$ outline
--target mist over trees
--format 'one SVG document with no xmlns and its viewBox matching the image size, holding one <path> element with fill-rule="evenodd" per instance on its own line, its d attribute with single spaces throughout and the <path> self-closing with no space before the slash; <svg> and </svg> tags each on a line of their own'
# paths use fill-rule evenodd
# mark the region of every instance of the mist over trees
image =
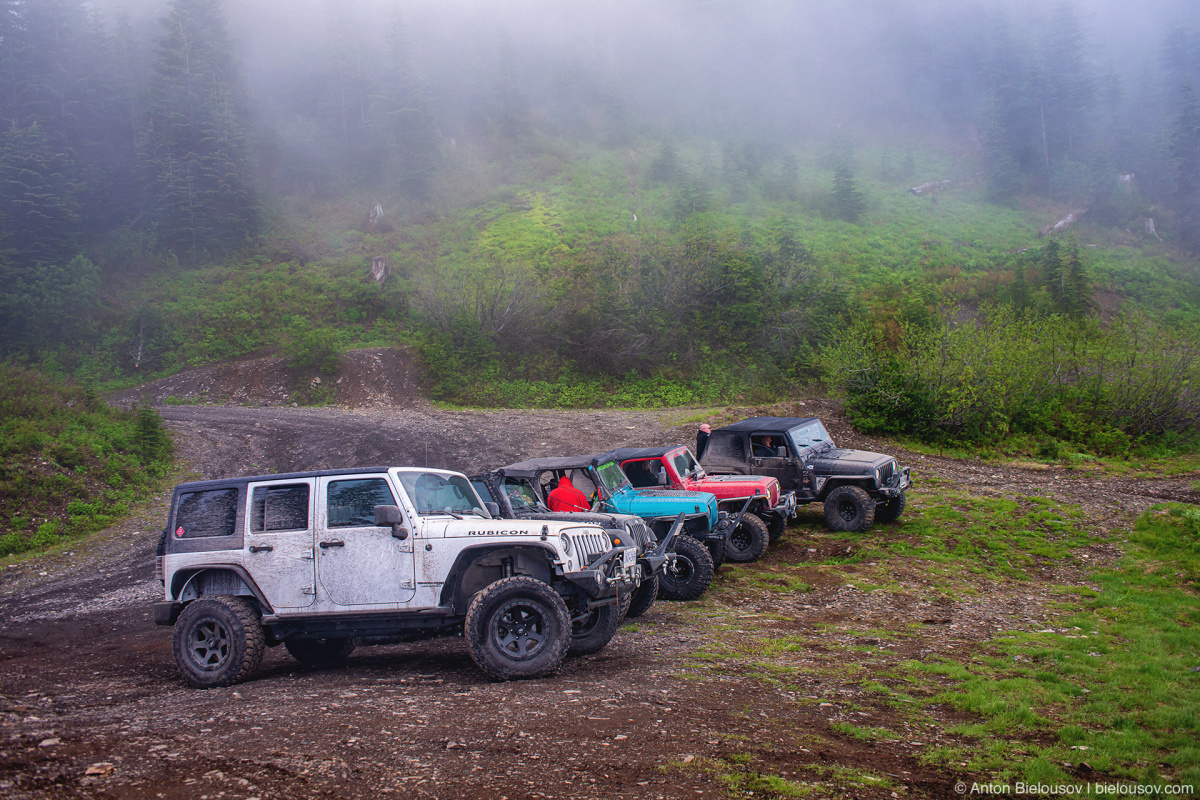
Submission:
<svg viewBox="0 0 1200 800">
<path fill-rule="evenodd" d="M 289 240 L 288 209 L 308 204 L 385 202 L 386 219 L 350 223 L 370 236 L 408 225 L 394 279 L 381 290 L 347 280 L 336 290 L 361 301 L 347 323 L 388 319 L 421 332 L 449 382 L 453 366 L 526 353 L 523 369 L 542 358 L 589 375 L 689 373 L 718 351 L 736 362 L 792 376 L 814 374 L 820 350 L 835 338 L 837 314 L 853 314 L 861 301 L 811 249 L 786 214 L 810 213 L 853 226 L 871 224 L 871 183 L 951 179 L 1003 210 L 1024 205 L 1086 209 L 1089 225 L 1140 232 L 1149 217 L 1175 253 L 1200 250 L 1200 11 L 1185 2 L 1023 2 L 803 3 L 763 0 L 734 7 L 705 0 L 568 4 L 542 0 L 284 3 L 277 0 L 113 0 L 0 0 L 0 351 L 27 360 L 70 343 L 103 341 L 127 371 L 141 369 L 173 341 L 177 358 L 217 358 L 265 347 L 272 341 L 251 312 L 237 314 L 238 347 L 207 346 L 213 326 L 191 330 L 152 303 L 129 310 L 101 288 L 252 258 L 279 263 L 281 287 L 320 249 Z M 628 224 L 557 244 L 550 212 L 520 191 L 532 177 L 561 171 L 587 147 L 624 164 L 625 185 L 608 189 L 628 203 Z M 992 292 L 1015 308 L 1081 320 L 1093 313 L 1086 259 L 1076 244 L 1052 242 L 1013 266 L 998 254 L 995 267 L 1012 281 Z M 415 232 L 464 208 L 499 203 L 529 213 L 529 226 L 503 241 L 474 241 L 470 264 L 457 227 Z M 869 302 L 889 309 L 884 342 L 899 342 L 903 325 L 934 325 L 934 289 L 882 279 Z M 912 149 L 927 145 L 955 154 L 945 175 L 914 175 Z M 711 214 L 732 207 L 770 209 L 756 230 L 721 228 Z M 639 193 L 658 192 L 668 213 L 648 224 Z M 820 191 L 801 188 L 802 152 L 814 168 L 822 171 Z M 304 319 L 280 311 L 278 330 L 301 331 Z M 953 266 L 936 279 L 953 286 Z"/>
</svg>

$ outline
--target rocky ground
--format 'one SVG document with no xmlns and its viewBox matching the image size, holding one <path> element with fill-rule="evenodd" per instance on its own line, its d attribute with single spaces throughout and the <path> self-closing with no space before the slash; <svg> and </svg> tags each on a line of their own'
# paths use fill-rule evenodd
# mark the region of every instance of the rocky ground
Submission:
<svg viewBox="0 0 1200 800">
<path fill-rule="evenodd" d="M 184 685 L 172 661 L 169 629 L 154 626 L 148 611 L 160 588 L 153 578 L 153 550 L 167 507 L 160 495 L 124 522 L 71 552 L 13 565 L 0 576 L 0 797 L 222 798 L 425 797 L 436 798 L 682 798 L 730 796 L 729 775 L 771 774 L 809 786 L 814 797 L 953 797 L 958 774 L 919 759 L 934 746 L 955 741 L 943 729 L 959 717 L 947 708 L 921 726 L 871 696 L 860 677 L 887 674 L 902 661 L 940 656 L 959 658 L 1000 631 L 1046 626 L 1049 586 L 1087 581 L 1079 566 L 1061 565 L 1019 582 L 976 581 L 975 590 L 947 599 L 916 566 L 890 563 L 888 590 L 855 589 L 853 573 L 876 565 L 822 565 L 849 546 L 820 532 L 818 511 L 809 509 L 763 562 L 796 565 L 813 591 L 735 590 L 719 576 L 708 596 L 696 604 L 659 603 L 596 656 L 571 659 L 550 679 L 493 683 L 474 667 L 460 638 L 358 649 L 342 668 L 302 669 L 280 648 L 271 650 L 254 680 L 231 688 L 199 692 Z M 600 451 L 614 446 L 693 442 L 696 412 L 440 411 L 423 401 L 406 354 L 377 349 L 352 353 L 334 380 L 336 407 L 291 407 L 299 377 L 269 360 L 191 372 L 113 399 L 159 405 L 182 456 L 179 480 L 352 465 L 415 464 L 471 471 L 536 456 Z M 923 478 L 952 483 L 978 495 L 1047 495 L 1081 507 L 1097 539 L 1085 563 L 1105 563 L 1119 555 L 1119 543 L 1110 536 L 1155 501 L 1197 502 L 1196 477 L 1126 480 L 1083 471 L 921 456 L 856 435 L 832 403 L 811 401 L 770 409 L 770 413 L 821 416 L 840 445 L 893 452 L 913 467 L 918 482 L 909 503 L 920 509 Z M 770 656 L 798 676 L 782 683 L 751 671 L 727 653 L 801 639 L 818 643 Z M 899 732 L 887 743 L 841 735 L 838 721 Z M 862 632 L 902 630 L 904 638 Z M 721 412 L 737 419 L 757 409 Z"/>
</svg>

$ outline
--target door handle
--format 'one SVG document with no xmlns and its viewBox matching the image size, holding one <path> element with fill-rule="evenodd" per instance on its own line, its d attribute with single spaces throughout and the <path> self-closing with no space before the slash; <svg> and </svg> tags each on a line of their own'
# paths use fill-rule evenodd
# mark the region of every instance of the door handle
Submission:
<svg viewBox="0 0 1200 800">
<path fill-rule="evenodd" d="M 269 552 L 273 551 L 273 546 L 267 545 L 262 546 L 252 546 L 248 547 L 249 552 L 254 553 L 265 552 Z"/>
<path fill-rule="evenodd" d="M 318 544 L 322 549 L 326 549 L 332 547 L 344 547 L 345 544 L 344 541 L 338 540 L 331 541 L 323 541 Z"/>
</svg>

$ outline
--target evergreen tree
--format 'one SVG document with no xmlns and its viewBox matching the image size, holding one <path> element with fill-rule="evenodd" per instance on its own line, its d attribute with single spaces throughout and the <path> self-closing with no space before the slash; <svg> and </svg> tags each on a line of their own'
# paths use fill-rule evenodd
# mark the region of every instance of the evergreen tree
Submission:
<svg viewBox="0 0 1200 800">
<path fill-rule="evenodd" d="M 1070 316 L 1078 318 L 1083 316 L 1092 310 L 1093 304 L 1091 298 L 1091 286 L 1085 270 L 1077 243 L 1072 243 L 1067 249 L 1063 259 L 1065 268 L 1065 273 L 1063 281 L 1063 312 Z"/>
<path fill-rule="evenodd" d="M 79 252 L 80 188 L 74 177 L 76 170 L 72 159 L 38 123 L 34 122 L 27 127 L 12 126 L 0 135 L 0 246 L 11 251 L 14 262 L 25 268 L 33 268 L 36 264 L 66 263 Z"/>
<path fill-rule="evenodd" d="M 142 156 L 153 215 L 162 241 L 198 257 L 205 251 L 220 251 L 235 246 L 257 230 L 258 218 L 255 198 L 250 182 L 250 160 L 245 133 L 238 75 L 217 0 L 172 0 L 166 19 L 149 102 L 149 121 Z"/>
<path fill-rule="evenodd" d="M 1052 146 L 1052 158 L 1057 159 L 1070 155 L 1082 141 L 1088 132 L 1089 114 L 1096 101 L 1096 80 L 1084 58 L 1085 37 L 1072 5 L 1065 1 L 1058 4 L 1052 19 L 1043 58 L 1048 79 L 1046 112 L 1048 129 L 1047 136 Z"/>
<path fill-rule="evenodd" d="M 865 195 L 857 187 L 851 169 L 843 163 L 835 169 L 833 192 L 832 197 L 835 215 L 840 219 L 850 222 L 857 222 L 866 209 Z"/>
<path fill-rule="evenodd" d="M 661 183 L 665 183 L 674 180 L 678 169 L 678 161 L 675 147 L 672 141 L 668 140 L 663 143 L 659 152 L 652 161 L 647 174 L 651 180 Z"/>
<path fill-rule="evenodd" d="M 1015 270 L 1014 279 L 1013 283 L 1010 289 L 1010 303 L 1017 312 L 1023 311 L 1030 306 L 1030 293 L 1024 267 L 1018 265 Z"/>
<path fill-rule="evenodd" d="M 426 87 L 413 69 L 408 31 L 397 7 L 393 13 L 388 39 L 391 58 L 391 68 L 385 80 L 384 92 L 379 107 L 391 156 L 391 165 L 396 182 L 404 195 L 413 199 L 426 199 L 440 158 L 436 119 Z"/>
<path fill-rule="evenodd" d="M 1188 81 L 1180 91 L 1181 104 L 1171 140 L 1171 152 L 1175 165 L 1175 189 L 1172 201 L 1179 236 L 1183 246 L 1194 252 L 1200 251 L 1200 104 L 1192 84 Z"/>
<path fill-rule="evenodd" d="M 1056 240 L 1051 240 L 1044 248 L 1041 257 L 1041 264 L 1043 275 L 1055 312 L 1076 318 L 1083 317 L 1092 307 L 1090 283 L 1085 272 L 1077 243 L 1064 247 Z"/>
</svg>

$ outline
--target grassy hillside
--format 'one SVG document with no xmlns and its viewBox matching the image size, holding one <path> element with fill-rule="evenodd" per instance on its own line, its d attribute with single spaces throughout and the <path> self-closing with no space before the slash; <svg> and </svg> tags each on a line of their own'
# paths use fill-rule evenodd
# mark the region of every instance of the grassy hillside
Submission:
<svg viewBox="0 0 1200 800">
<path fill-rule="evenodd" d="M 0 557 L 50 547 L 104 527 L 123 514 L 139 493 L 162 477 L 170 459 L 171 444 L 157 414 L 148 408 L 133 413 L 108 407 L 94 391 L 63 385 L 35 372 L 0 364 Z"/>
<path fill-rule="evenodd" d="M 909 345 L 998 304 L 1042 318 L 1058 315 L 1093 321 L 1088 342 L 1100 331 L 1129 328 L 1124 315 L 1139 311 L 1156 326 L 1151 340 L 1199 329 L 1200 289 L 1195 262 L 1144 231 L 1145 209 L 1133 191 L 1107 200 L 1066 233 L 1042 239 L 1037 230 L 1063 217 L 1072 206 L 1031 198 L 1015 208 L 987 203 L 975 159 L 932 150 L 791 150 L 707 141 L 645 142 L 631 148 L 607 148 L 542 139 L 503 159 L 465 144 L 450 157 L 432 203 L 418 206 L 383 199 L 384 217 L 372 226 L 366 213 L 378 198 L 295 196 L 277 202 L 272 232 L 239 258 L 195 268 L 159 264 L 135 247 L 107 258 L 109 313 L 92 347 L 63 352 L 57 365 L 89 381 L 130 382 L 217 360 L 269 353 L 287 355 L 295 366 L 327 370 L 341 347 L 406 342 L 424 354 L 435 398 L 455 403 L 510 406 L 641 406 L 768 400 L 819 382 L 848 395 L 860 390 L 839 381 L 847 335 L 858 326 L 877 354 L 906 359 Z M 1049 241 L 1080 265 L 1081 311 L 1069 311 L 1046 262 Z M 834 187 L 834 163 L 851 163 L 863 213 L 850 222 Z M 381 287 L 370 278 L 371 261 L 384 256 L 392 273 Z M 1003 435 L 1023 424 L 1011 415 L 986 436 Z M 937 191 L 914 195 L 908 188 L 933 180 L 946 181 Z M 953 423 L 938 432 L 959 435 L 966 429 Z"/>
</svg>

